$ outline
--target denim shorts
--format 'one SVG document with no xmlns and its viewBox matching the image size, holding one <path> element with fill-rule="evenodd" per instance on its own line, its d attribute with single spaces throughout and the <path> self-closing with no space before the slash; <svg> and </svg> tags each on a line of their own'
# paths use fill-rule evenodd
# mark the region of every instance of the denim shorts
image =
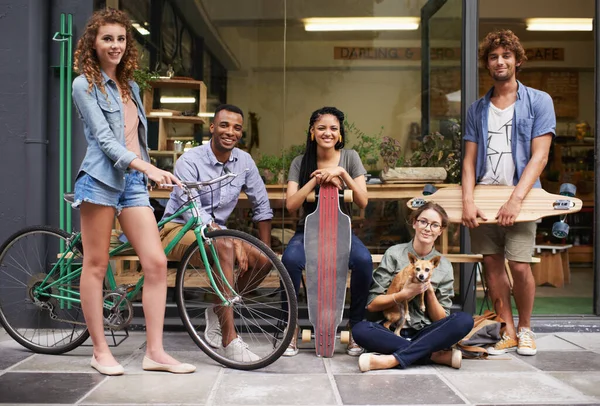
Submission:
<svg viewBox="0 0 600 406">
<path fill-rule="evenodd" d="M 76 180 L 74 188 L 74 199 L 73 208 L 78 208 L 82 202 L 87 202 L 98 205 L 107 206 L 115 208 L 118 216 L 124 208 L 133 207 L 148 207 L 152 208 L 149 201 L 149 196 L 145 179 L 143 173 L 134 170 L 125 172 L 125 189 L 121 191 L 108 186 L 94 178 L 85 172 Z"/>
</svg>

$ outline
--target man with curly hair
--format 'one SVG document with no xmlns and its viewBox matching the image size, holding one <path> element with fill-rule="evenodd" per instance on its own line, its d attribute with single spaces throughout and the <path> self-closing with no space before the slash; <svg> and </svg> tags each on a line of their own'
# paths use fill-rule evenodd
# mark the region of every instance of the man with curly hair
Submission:
<svg viewBox="0 0 600 406">
<path fill-rule="evenodd" d="M 516 75 L 527 58 L 518 38 L 511 30 L 500 30 L 489 33 L 481 43 L 479 50 L 480 65 L 488 70 L 493 80 L 493 86 L 486 95 L 471 105 L 468 111 L 464 135 L 465 145 L 462 174 L 463 210 L 462 224 L 470 228 L 472 252 L 483 254 L 486 281 L 495 310 L 507 323 L 501 341 L 487 350 L 492 356 L 515 350 L 522 355 L 536 355 L 535 335 L 529 328 L 535 293 L 535 283 L 529 263 L 533 251 L 536 229 L 535 222 L 515 222 L 523 200 L 532 188 L 541 188 L 539 177 L 547 162 L 550 146 L 555 133 L 556 120 L 552 99 L 547 93 L 526 86 L 516 79 Z M 475 184 L 502 185 L 515 186 L 514 191 L 497 213 L 485 213 L 474 204 L 473 194 Z M 514 283 L 513 292 L 519 316 L 518 330 L 515 329 L 511 308 L 511 291 L 504 261 L 508 260 Z M 497 224 L 481 224 L 491 216 L 496 216 Z"/>
</svg>

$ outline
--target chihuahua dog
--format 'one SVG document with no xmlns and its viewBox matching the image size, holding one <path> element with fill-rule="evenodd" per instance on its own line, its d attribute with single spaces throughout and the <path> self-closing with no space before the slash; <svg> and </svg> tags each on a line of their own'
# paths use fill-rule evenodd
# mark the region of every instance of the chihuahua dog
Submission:
<svg viewBox="0 0 600 406">
<path fill-rule="evenodd" d="M 429 260 L 423 260 L 418 258 L 409 251 L 408 255 L 410 263 L 395 276 L 387 290 L 387 294 L 393 294 L 401 291 L 407 280 L 411 279 L 413 283 L 425 283 L 429 281 L 433 271 L 439 264 L 441 257 L 437 256 Z M 406 321 L 410 321 L 408 300 L 396 304 L 389 308 L 383 311 L 384 315 L 387 321 L 382 324 L 387 328 L 395 324 L 395 334 L 398 336 Z M 426 311 L 424 299 L 425 292 L 420 294 L 420 310 L 424 312 Z"/>
</svg>

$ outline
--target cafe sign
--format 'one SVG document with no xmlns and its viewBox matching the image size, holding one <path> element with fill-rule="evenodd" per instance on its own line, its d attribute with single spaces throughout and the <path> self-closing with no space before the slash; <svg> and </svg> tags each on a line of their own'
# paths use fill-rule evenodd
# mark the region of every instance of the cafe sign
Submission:
<svg viewBox="0 0 600 406">
<path fill-rule="evenodd" d="M 528 61 L 564 61 L 564 48 L 529 48 L 525 50 Z"/>
<path fill-rule="evenodd" d="M 334 47 L 334 59 L 349 60 L 390 60 L 413 61 L 421 61 L 421 47 Z M 430 51 L 431 60 L 460 60 L 461 57 L 460 48 L 431 48 Z"/>
<path fill-rule="evenodd" d="M 339 60 L 387 60 L 410 61 L 421 61 L 421 47 L 334 47 L 334 59 Z M 529 61 L 564 61 L 564 48 L 530 48 L 526 50 L 526 54 Z M 431 61 L 456 61 L 461 59 L 461 48 L 438 47 L 429 49 Z"/>
</svg>

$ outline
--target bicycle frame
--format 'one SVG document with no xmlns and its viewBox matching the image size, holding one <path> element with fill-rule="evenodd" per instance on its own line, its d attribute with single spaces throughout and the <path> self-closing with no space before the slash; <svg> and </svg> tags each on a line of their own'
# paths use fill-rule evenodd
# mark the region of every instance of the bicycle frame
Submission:
<svg viewBox="0 0 600 406">
<path fill-rule="evenodd" d="M 203 224 L 201 218 L 197 215 L 198 211 L 197 202 L 193 198 L 175 213 L 159 222 L 157 227 L 161 228 L 165 224 L 190 210 L 194 213 L 164 250 L 167 256 L 181 240 L 187 232 L 193 229 L 204 265 L 212 288 L 222 302 L 222 306 L 231 306 L 233 302 L 225 298 L 216 283 L 213 273 L 213 269 L 210 265 L 205 245 L 208 245 L 221 280 L 232 293 L 234 298 L 238 295 L 228 281 L 224 274 L 215 248 L 210 239 L 204 236 L 204 231 L 207 225 Z M 65 286 L 69 286 L 82 272 L 82 266 L 72 270 L 74 257 L 73 252 L 74 247 L 81 242 L 81 233 L 72 233 L 65 250 L 60 256 L 39 287 L 35 288 L 35 293 L 39 296 L 54 298 L 58 300 L 61 308 L 71 308 L 71 302 L 80 302 L 80 293 Z M 141 291 L 144 281 L 143 274 L 132 289 L 128 289 L 126 296 L 127 300 L 131 300 Z M 109 289 L 114 292 L 117 288 L 117 283 L 109 261 L 107 272 L 107 280 Z M 131 248 L 129 241 L 109 250 L 109 258 L 113 258 L 125 250 Z M 48 291 L 55 286 L 60 294 L 53 294 Z M 49 282 L 49 278 L 54 278 L 58 268 L 59 278 Z M 104 302 L 104 308 L 111 308 L 113 304 Z"/>
</svg>

